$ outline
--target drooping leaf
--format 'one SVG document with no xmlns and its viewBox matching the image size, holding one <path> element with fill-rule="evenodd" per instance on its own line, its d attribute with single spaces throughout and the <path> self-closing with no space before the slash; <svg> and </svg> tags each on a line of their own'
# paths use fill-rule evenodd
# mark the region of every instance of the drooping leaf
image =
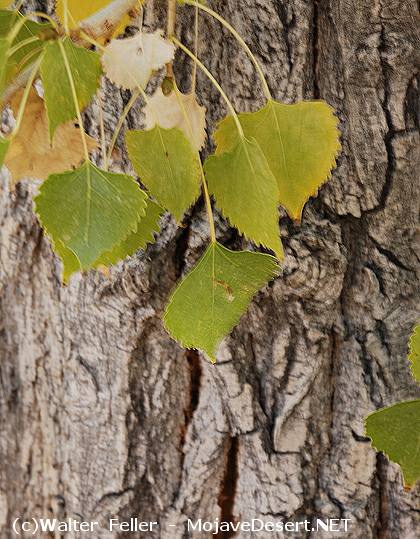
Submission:
<svg viewBox="0 0 420 539">
<path fill-rule="evenodd" d="M 294 220 L 300 220 L 303 208 L 308 198 L 316 193 L 318 189 L 329 177 L 332 169 L 335 165 L 335 159 L 340 148 L 338 125 L 338 119 L 334 116 L 332 108 L 323 101 L 308 101 L 289 105 L 270 100 L 259 112 L 239 114 L 239 118 L 245 133 L 249 138 L 254 137 L 259 144 L 278 183 L 279 193 L 279 202 Z M 214 137 L 217 144 L 217 153 L 229 152 L 235 145 L 239 136 L 232 117 L 227 117 L 219 125 Z"/>
<path fill-rule="evenodd" d="M 242 233 L 248 238 L 274 251 L 280 259 L 284 257 L 280 238 L 278 208 L 278 192 L 277 183 L 257 142 L 252 139 L 238 138 L 234 146 L 225 154 L 210 156 L 206 161 L 204 167 L 210 192 L 215 196 L 217 206 L 221 209 L 225 217 Z"/>
<path fill-rule="evenodd" d="M 198 151 L 202 149 L 206 138 L 206 109 L 197 102 L 196 97 L 194 93 L 184 94 L 180 92 L 173 91 L 165 96 L 160 87 L 148 101 L 144 109 L 146 129 L 151 129 L 157 124 L 164 128 L 168 129 L 176 127 L 182 130 L 185 135 L 190 141 L 194 148 Z"/>
<path fill-rule="evenodd" d="M 278 269 L 276 259 L 269 255 L 250 252 L 233 252 L 217 243 L 212 243 L 194 268 L 176 288 L 167 306 L 164 318 L 164 324 L 171 335 L 185 348 L 195 348 L 203 351 L 214 361 L 218 346 L 239 321 L 257 291 L 276 276 Z"/>
<path fill-rule="evenodd" d="M 84 157 L 84 151 L 79 128 L 71 122 L 66 123 L 58 127 L 52 144 L 50 143 L 48 129 L 48 121 L 43 100 L 32 88 L 27 102 L 22 123 L 18 132 L 11 141 L 10 148 L 5 160 L 6 165 L 12 174 L 13 184 L 17 183 L 20 179 L 28 177 L 43 179 L 47 178 L 50 174 L 62 172 L 80 164 Z M 11 102 L 11 107 L 16 116 L 19 107 L 23 92 L 22 90 L 14 96 Z M 97 146 L 97 142 L 86 134 L 88 149 L 92 152 Z"/>
<path fill-rule="evenodd" d="M 10 139 L 5 138 L 1 136 L 0 137 L 0 170 L 3 165 L 4 161 L 10 145 Z"/>
<path fill-rule="evenodd" d="M 408 358 L 411 364 L 410 367 L 413 375 L 416 381 L 420 383 L 420 325 L 417 325 L 414 329 L 409 342 L 409 354 Z"/>
<path fill-rule="evenodd" d="M 367 434 L 372 440 L 372 444 L 377 451 L 381 451 L 385 453 L 391 461 L 398 463 L 402 467 L 405 483 L 409 488 L 420 479 L 420 400 L 413 400 L 399 403 L 389 407 L 377 411 L 369 415 L 366 419 L 366 430 Z"/>
<path fill-rule="evenodd" d="M 141 180 L 151 193 L 163 207 L 173 213 L 176 219 L 180 220 L 184 212 L 198 197 L 200 185 L 200 172 L 197 153 L 192 147 L 189 141 L 178 128 L 164 129 L 157 124 L 153 129 L 145 131 L 128 131 L 126 135 L 127 147 L 130 159 L 136 172 Z"/>
<path fill-rule="evenodd" d="M 36 212 L 44 229 L 60 252 L 60 241 L 64 248 L 71 251 L 79 260 L 81 269 L 89 269 L 103 253 L 112 249 L 136 229 L 139 219 L 144 215 L 146 204 L 146 195 L 131 176 L 110 173 L 100 169 L 87 161 L 78 169 L 60 174 L 51 175 L 43 184 L 36 199 Z"/>
<path fill-rule="evenodd" d="M 41 65 L 41 75 L 45 93 L 45 100 L 49 122 L 50 135 L 52 139 L 57 126 L 68 121 L 76 118 L 77 114 L 68 74 L 59 41 L 46 43 L 44 56 Z M 78 105 L 81 111 L 90 103 L 98 88 L 101 71 L 101 65 L 99 55 L 95 52 L 84 49 L 73 44 L 70 39 L 66 38 L 62 43 L 65 55 L 67 57 L 77 96 Z"/>
<path fill-rule="evenodd" d="M 133 90 L 139 87 L 145 87 L 154 71 L 161 68 L 173 59 L 175 48 L 171 42 L 163 38 L 161 30 L 153 33 L 143 33 L 141 32 L 130 38 L 112 40 L 105 50 L 102 59 L 104 70 L 108 78 L 117 85 L 123 88 Z"/>
<path fill-rule="evenodd" d="M 28 19 L 21 28 L 10 46 L 11 47 L 10 54 L 4 66 L 5 84 L 9 84 L 15 77 L 27 67 L 35 62 L 42 52 L 45 43 L 44 39 L 54 32 L 50 23 L 39 23 Z M 19 21 L 22 15 L 14 11 L 0 10 L 0 34 L 1 38 L 5 38 Z M 39 39 L 29 40 L 36 37 Z"/>
<path fill-rule="evenodd" d="M 106 252 L 95 262 L 94 266 L 97 267 L 100 265 L 107 266 L 113 265 L 136 253 L 139 249 L 144 249 L 148 243 L 152 243 L 155 239 L 155 234 L 159 233 L 159 221 L 164 212 L 163 208 L 148 198 L 145 214 L 138 222 L 136 230 L 128 235 L 122 242 L 118 244 L 110 251 Z"/>
<path fill-rule="evenodd" d="M 113 0 L 91 0 L 87 1 L 75 0 L 67 0 L 68 18 L 68 24 L 70 29 L 77 28 L 82 21 L 111 4 Z M 129 15 L 127 13 L 121 20 L 117 27 L 112 30 L 111 35 L 107 30 L 105 37 L 112 37 L 119 34 L 129 23 L 130 19 Z M 56 13 L 63 27 L 65 23 L 65 4 L 64 0 L 57 0 L 56 7 Z"/>
</svg>

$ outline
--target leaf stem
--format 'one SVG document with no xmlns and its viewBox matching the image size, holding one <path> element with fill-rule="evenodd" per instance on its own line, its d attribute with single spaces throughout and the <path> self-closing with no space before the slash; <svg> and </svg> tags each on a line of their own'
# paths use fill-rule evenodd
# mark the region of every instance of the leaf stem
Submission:
<svg viewBox="0 0 420 539">
<path fill-rule="evenodd" d="M 197 156 L 199 164 L 202 182 L 204 196 L 208 218 L 210 231 L 211 242 L 216 244 L 216 237 L 215 226 L 211 202 L 207 184 L 203 167 L 200 156 L 199 151 L 197 151 Z M 193 132 L 191 124 L 186 110 L 180 97 L 180 93 L 175 80 L 174 81 L 174 90 L 176 94 L 177 99 L 190 133 L 191 138 L 193 136 Z"/>
<path fill-rule="evenodd" d="M 271 101 L 272 97 L 267 81 L 260 65 L 254 54 L 241 36 L 233 26 L 221 16 L 210 8 L 205 5 L 201 4 L 195 0 L 182 0 L 184 4 L 190 5 L 205 12 L 220 22 L 226 29 L 230 31 L 237 40 L 248 55 L 254 65 L 256 69 L 260 79 L 263 86 L 264 93 L 267 99 Z"/>
<path fill-rule="evenodd" d="M 100 130 L 101 150 L 101 154 L 104 168 L 107 170 L 107 161 L 106 144 L 106 140 L 104 120 L 103 100 L 102 98 L 101 89 L 98 89 L 97 96 L 98 105 L 99 109 L 99 124 Z"/>
<path fill-rule="evenodd" d="M 175 34 L 176 14 L 177 0 L 168 0 L 167 17 L 167 37 L 170 38 Z"/>
<path fill-rule="evenodd" d="M 11 136 L 14 137 L 18 132 L 21 126 L 22 121 L 31 88 L 35 78 L 40 66 L 42 60 L 43 59 L 39 58 L 35 65 L 27 82 L 19 107 L 18 113 L 16 119 L 16 123 Z"/>
<path fill-rule="evenodd" d="M 139 88 L 133 93 L 130 99 L 119 118 L 117 125 L 115 129 L 111 140 L 106 158 L 104 165 L 105 170 L 107 170 L 112 156 L 112 154 L 118 138 L 128 114 L 136 101 L 143 91 Z"/>
<path fill-rule="evenodd" d="M 64 27 L 66 35 L 69 35 L 69 15 L 68 0 L 64 0 Z"/>
<path fill-rule="evenodd" d="M 13 47 L 9 49 L 8 54 L 9 57 L 16 53 L 19 50 L 30 44 L 39 40 L 38 36 L 33 36 L 31 37 L 26 39 L 20 42 L 16 45 Z"/>
<path fill-rule="evenodd" d="M 66 52 L 63 43 L 60 39 L 58 42 L 65 66 L 70 86 L 75 108 L 79 125 L 85 156 L 87 162 L 91 161 L 90 160 L 89 153 L 86 136 L 83 125 L 83 121 L 78 101 L 77 93 L 71 69 Z"/>
<path fill-rule="evenodd" d="M 194 53 L 196 57 L 198 57 L 199 39 L 199 11 L 198 7 L 195 7 L 194 28 Z M 191 91 L 194 95 L 196 93 L 197 73 L 197 65 L 194 61 L 193 66 Z"/>
<path fill-rule="evenodd" d="M 219 92 L 226 104 L 229 110 L 232 115 L 236 125 L 241 138 L 244 138 L 244 132 L 236 112 L 231 102 L 223 90 L 220 85 L 211 73 L 197 57 L 175 37 L 173 35 L 172 41 L 196 63 L 198 67 L 202 70 L 212 83 Z"/>
<path fill-rule="evenodd" d="M 175 34 L 176 18 L 176 14 L 177 0 L 167 0 L 167 36 L 170 40 Z M 168 78 L 174 78 L 173 65 L 172 61 L 166 64 L 166 70 Z"/>
</svg>

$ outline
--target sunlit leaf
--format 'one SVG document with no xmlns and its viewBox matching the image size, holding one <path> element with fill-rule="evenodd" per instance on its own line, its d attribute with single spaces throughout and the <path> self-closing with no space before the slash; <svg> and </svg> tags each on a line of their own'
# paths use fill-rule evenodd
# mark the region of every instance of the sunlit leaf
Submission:
<svg viewBox="0 0 420 539">
<path fill-rule="evenodd" d="M 147 197 L 132 177 L 126 175 L 111 173 L 101 170 L 88 161 L 78 169 L 60 174 L 52 175 L 41 185 L 40 194 L 35 198 L 37 214 L 43 227 L 60 252 L 60 245 L 69 250 L 78 258 L 82 270 L 89 269 L 104 252 L 111 250 L 137 228 L 138 221 L 144 215 Z"/>
<path fill-rule="evenodd" d="M 180 220 L 184 212 L 198 197 L 200 186 L 200 171 L 197 153 L 192 147 L 189 141 L 179 129 L 164 129 L 157 125 L 153 129 L 144 131 L 128 131 L 126 137 L 128 153 L 133 166 L 141 181 L 163 207 L 173 213 L 176 219 Z"/>
<path fill-rule="evenodd" d="M 173 59 L 175 48 L 171 42 L 163 38 L 161 30 L 153 33 L 146 33 L 140 32 L 133 37 L 122 39 L 114 39 L 106 48 L 103 54 L 102 59 L 104 70 L 108 78 L 117 85 L 123 88 L 133 90 L 139 87 L 145 87 L 154 71 L 161 68 Z"/>
<path fill-rule="evenodd" d="M 288 105 L 273 101 L 269 101 L 259 112 L 239 114 L 239 119 L 247 136 L 255 138 L 259 144 L 278 183 L 279 195 L 278 201 L 288 212 L 293 219 L 299 220 L 304 206 L 309 197 L 315 194 L 320 186 L 329 178 L 332 169 L 335 165 L 335 159 L 340 148 L 338 125 L 338 119 L 334 116 L 332 107 L 322 101 L 309 101 Z M 228 117 L 220 123 L 215 134 L 218 154 L 229 151 L 235 146 L 239 136 L 232 117 Z"/>
<path fill-rule="evenodd" d="M 21 126 L 15 137 L 11 139 L 10 148 L 5 160 L 5 163 L 12 175 L 13 185 L 23 178 L 33 178 L 44 179 L 51 174 L 58 173 L 79 165 L 85 156 L 79 128 L 71 122 L 58 126 L 52 145 L 49 139 L 48 122 L 43 99 L 32 88 L 27 102 Z M 23 91 L 19 91 L 11 101 L 11 106 L 16 116 L 22 97 Z M 92 151 L 97 147 L 97 142 L 86 134 L 88 149 Z"/>
<path fill-rule="evenodd" d="M 168 304 L 164 318 L 165 325 L 170 334 L 185 348 L 201 349 L 214 362 L 218 346 L 224 337 L 228 335 L 240 319 L 257 291 L 276 276 L 278 268 L 275 258 L 265 254 L 249 252 L 233 252 L 216 243 L 210 245 L 198 263 L 176 288 Z"/>
<path fill-rule="evenodd" d="M 283 258 L 283 251 L 280 238 L 278 208 L 278 193 L 277 182 L 268 166 L 267 161 L 255 140 L 248 140 L 244 138 L 238 138 L 234 146 L 226 153 L 209 157 L 205 163 L 204 168 L 210 192 L 215 196 L 217 206 L 221 209 L 225 217 L 242 233 L 248 238 L 274 251 L 279 258 Z"/>
<path fill-rule="evenodd" d="M 111 4 L 113 0 L 91 0 L 87 1 L 75 0 L 67 0 L 68 18 L 68 25 L 70 29 L 77 28 L 81 22 L 102 9 Z M 126 14 L 115 28 L 113 28 L 111 33 L 106 32 L 106 37 L 112 37 L 117 35 L 130 23 L 130 18 L 128 14 Z M 56 7 L 56 13 L 63 27 L 65 23 L 65 0 L 57 0 Z M 143 3 L 139 0 L 139 4 Z"/>
<path fill-rule="evenodd" d="M 420 479 L 420 400 L 415 400 L 399 403 L 394 405 L 377 411 L 373 413 L 366 418 L 366 430 L 367 434 L 372 440 L 372 444 L 377 451 L 381 451 L 385 453 L 391 461 L 398 463 L 402 467 L 405 483 L 409 488 Z"/>
<path fill-rule="evenodd" d="M 45 48 L 45 53 L 41 65 L 41 75 L 45 93 L 45 101 L 48 114 L 50 134 L 52 138 L 58 125 L 76 118 L 77 114 L 69 78 L 59 41 L 48 42 Z M 67 38 L 63 42 L 65 56 L 67 57 L 77 96 L 78 106 L 82 110 L 90 103 L 98 88 L 101 71 L 101 64 L 98 54 L 75 45 Z"/>
<path fill-rule="evenodd" d="M 411 364 L 410 367 L 413 375 L 416 381 L 420 383 L 420 325 L 417 325 L 414 330 L 411 336 L 409 343 L 409 354 L 408 358 Z"/>
<path fill-rule="evenodd" d="M 198 151 L 202 149 L 206 138 L 206 109 L 197 102 L 196 97 L 194 93 L 184 94 L 174 90 L 168 95 L 164 95 L 160 87 L 151 98 L 149 98 L 144 109 L 145 119 L 145 127 L 150 130 L 157 124 L 164 128 L 168 129 L 176 127 L 182 130 L 185 135 L 190 141 L 194 148 Z"/>
<path fill-rule="evenodd" d="M 145 248 L 147 244 L 155 241 L 155 236 L 159 231 L 159 221 L 164 212 L 163 208 L 148 198 L 145 215 L 141 217 L 137 224 L 136 230 L 128 235 L 122 242 L 118 244 L 110 251 L 104 253 L 95 263 L 95 267 L 100 265 L 107 266 L 115 264 L 134 254 L 139 250 Z"/>
</svg>

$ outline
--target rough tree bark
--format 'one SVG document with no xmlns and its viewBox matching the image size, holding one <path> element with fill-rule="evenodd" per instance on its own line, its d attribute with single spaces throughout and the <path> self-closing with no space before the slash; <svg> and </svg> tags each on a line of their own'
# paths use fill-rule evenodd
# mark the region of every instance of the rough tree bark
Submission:
<svg viewBox="0 0 420 539">
<path fill-rule="evenodd" d="M 398 468 L 372 450 L 362 428 L 364 415 L 381 406 L 419 395 L 406 366 L 406 342 L 418 314 L 419 284 L 419 252 L 414 249 L 419 210 L 418 184 L 419 154 L 418 81 L 419 49 L 418 3 L 414 0 L 229 0 L 208 2 L 238 28 L 261 62 L 275 97 L 286 102 L 322 97 L 335 107 L 341 120 L 343 151 L 331 182 L 306 207 L 302 225 L 293 224 L 284 214 L 280 223 L 287 256 L 280 277 L 258 295 L 240 325 L 221 348 L 215 368 L 195 352 L 185 352 L 165 334 L 160 318 L 172 286 L 202 252 L 208 235 L 202 203 L 191 210 L 180 229 L 167 217 L 158 243 L 114 271 L 108 280 L 97 273 L 75 278 L 67 288 L 60 287 L 58 264 L 31 211 L 32 185 L 23 182 L 12 195 L 3 173 L 0 195 L 0 537 L 11 538 L 10 524 L 16 516 L 70 516 L 105 521 L 109 516 L 134 517 L 159 521 L 160 532 L 141 536 L 176 539 L 207 536 L 183 532 L 186 518 L 261 519 L 352 518 L 349 534 L 319 533 L 318 537 L 413 539 L 419 531 L 418 489 L 405 493 Z M 200 55 L 221 81 L 239 110 L 254 109 L 262 102 L 261 89 L 253 69 L 235 43 L 217 24 L 202 16 Z M 223 114 L 223 101 L 200 75 L 197 93 L 207 106 L 210 126 Z M 164 0 L 149 1 L 145 24 L 152 28 L 162 24 Z M 107 99 L 107 126 L 113 128 L 127 95 Z M 186 8 L 178 20 L 178 32 L 186 41 L 192 39 L 192 11 Z M 218 220 L 220 241 L 234 248 L 243 246 L 242 240 Z M 180 57 L 176 67 L 181 86 L 188 89 L 191 65 Z M 139 110 L 130 116 L 128 126 L 138 125 Z M 104 531 L 96 537 L 116 537 Z"/>
</svg>

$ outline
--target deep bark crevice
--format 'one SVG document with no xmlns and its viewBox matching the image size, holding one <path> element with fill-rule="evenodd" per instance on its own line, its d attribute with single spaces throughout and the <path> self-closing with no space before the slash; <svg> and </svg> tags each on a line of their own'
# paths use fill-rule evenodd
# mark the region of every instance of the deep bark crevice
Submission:
<svg viewBox="0 0 420 539">
<path fill-rule="evenodd" d="M 218 499 L 218 504 L 221 510 L 220 519 L 221 522 L 235 522 L 237 517 L 234 513 L 235 497 L 239 471 L 238 468 L 239 437 L 229 437 L 227 441 L 228 448 L 227 449 L 226 465 L 220 493 Z M 227 532 L 221 531 L 214 536 L 217 538 L 221 538 L 228 539 L 236 536 L 236 532 L 232 530 Z"/>
</svg>

